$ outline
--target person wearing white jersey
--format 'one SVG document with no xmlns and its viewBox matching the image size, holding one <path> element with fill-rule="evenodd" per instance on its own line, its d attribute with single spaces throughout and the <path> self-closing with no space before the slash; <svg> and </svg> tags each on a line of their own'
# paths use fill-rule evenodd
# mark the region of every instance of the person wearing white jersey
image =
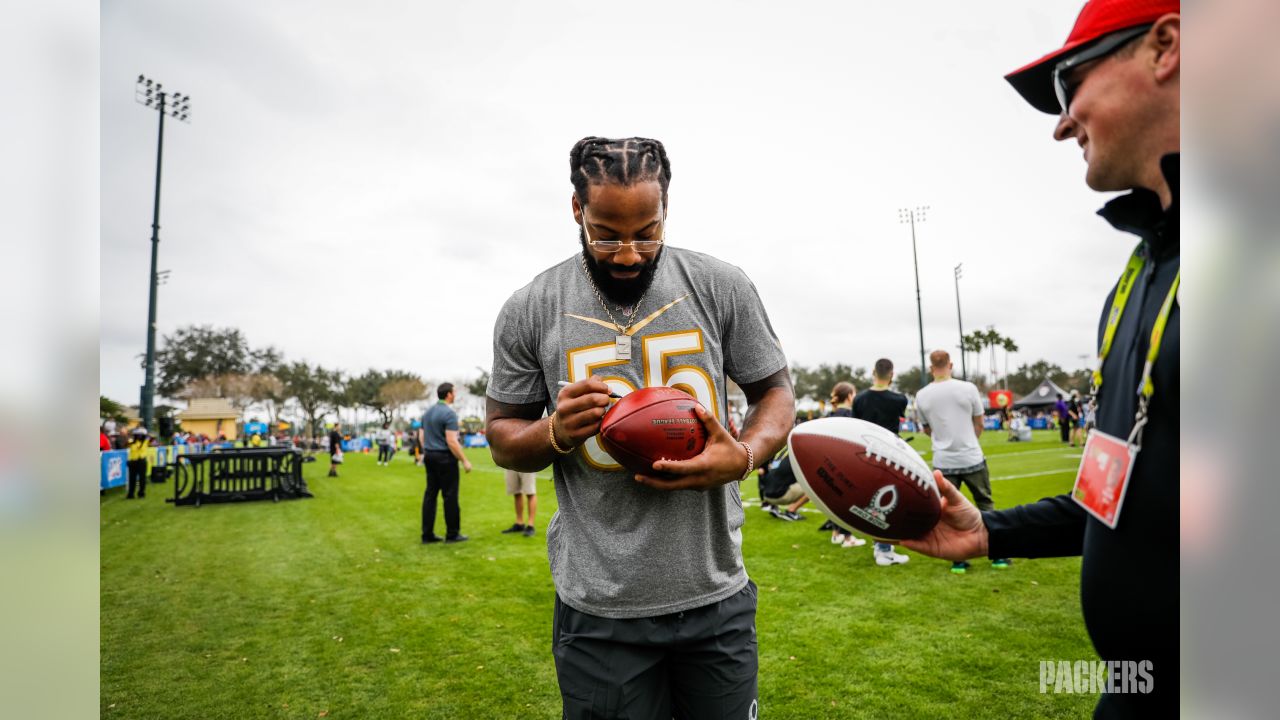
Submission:
<svg viewBox="0 0 1280 720">
<path fill-rule="evenodd" d="M 979 440 L 983 430 L 984 411 L 978 388 L 972 383 L 952 377 L 953 368 L 949 353 L 943 350 L 936 350 L 930 354 L 930 370 L 934 381 L 919 391 L 916 402 L 925 433 L 932 438 L 933 466 L 958 489 L 968 485 L 975 504 L 980 510 L 994 510 L 989 472 Z M 970 566 L 967 561 L 953 562 L 952 573 L 964 574 Z M 992 560 L 992 568 L 1007 569 L 1010 565 L 1009 559 L 1001 558 Z"/>
</svg>

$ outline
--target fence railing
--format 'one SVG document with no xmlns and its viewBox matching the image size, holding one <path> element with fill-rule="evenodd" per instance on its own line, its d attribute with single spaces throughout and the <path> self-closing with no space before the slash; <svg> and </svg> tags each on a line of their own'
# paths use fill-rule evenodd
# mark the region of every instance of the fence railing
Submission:
<svg viewBox="0 0 1280 720">
<path fill-rule="evenodd" d="M 207 503 L 244 501 L 270 499 L 275 500 L 312 497 L 302 476 L 302 451 L 290 448 L 217 448 L 209 452 L 181 455 L 173 465 L 174 496 L 165 501 L 178 505 L 199 505 Z"/>
</svg>

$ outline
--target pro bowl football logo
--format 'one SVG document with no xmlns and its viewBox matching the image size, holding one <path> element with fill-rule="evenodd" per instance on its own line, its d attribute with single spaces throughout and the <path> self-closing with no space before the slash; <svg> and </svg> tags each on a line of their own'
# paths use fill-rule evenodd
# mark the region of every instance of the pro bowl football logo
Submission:
<svg viewBox="0 0 1280 720">
<path fill-rule="evenodd" d="M 849 509 L 851 513 L 881 529 L 888 529 L 889 525 L 887 519 L 898 503 L 896 488 L 892 485 L 887 485 L 879 488 L 866 507 L 851 506 Z"/>
</svg>

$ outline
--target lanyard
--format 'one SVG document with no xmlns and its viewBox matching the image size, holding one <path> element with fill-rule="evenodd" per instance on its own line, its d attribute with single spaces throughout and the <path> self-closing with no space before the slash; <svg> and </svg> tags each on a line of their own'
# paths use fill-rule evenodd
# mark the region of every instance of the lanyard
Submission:
<svg viewBox="0 0 1280 720">
<path fill-rule="evenodd" d="M 1139 447 L 1143 428 L 1147 421 L 1147 409 L 1154 390 L 1152 375 L 1154 365 L 1158 357 L 1164 331 L 1180 285 L 1180 272 L 1179 268 L 1153 325 L 1139 390 L 1139 406 L 1136 414 L 1134 427 L 1129 438 L 1129 444 Z M 1098 369 L 1093 373 L 1093 391 L 1095 395 L 1103 383 L 1102 366 L 1111 349 L 1115 334 L 1134 285 L 1145 263 L 1140 245 L 1135 249 L 1119 281 L 1108 316 L 1099 355 Z"/>
<path fill-rule="evenodd" d="M 1093 372 L 1093 392 L 1095 395 L 1102 384 L 1102 366 L 1111 349 L 1115 334 L 1133 288 L 1145 262 L 1141 252 L 1141 243 L 1133 252 L 1124 271 L 1119 280 L 1108 315 L 1101 346 L 1099 350 L 1098 369 Z"/>
</svg>

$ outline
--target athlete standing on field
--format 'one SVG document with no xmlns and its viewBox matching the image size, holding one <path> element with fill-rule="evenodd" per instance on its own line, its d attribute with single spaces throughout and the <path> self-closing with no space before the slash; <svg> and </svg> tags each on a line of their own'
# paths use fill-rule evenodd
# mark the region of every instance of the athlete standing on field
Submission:
<svg viewBox="0 0 1280 720">
<path fill-rule="evenodd" d="M 487 434 L 495 460 L 503 467 L 531 473 L 552 464 L 559 508 L 547 527 L 548 554 L 556 592 L 553 649 L 565 717 L 750 717 L 757 709 L 756 592 L 745 571 L 741 551 L 742 506 L 738 483 L 780 448 L 792 423 L 794 399 L 785 359 L 754 286 L 738 268 L 698 252 L 664 245 L 671 171 L 664 147 L 656 140 L 584 138 L 571 149 L 572 211 L 582 250 L 545 271 L 506 301 L 494 328 L 494 365 L 488 391 Z M 658 462 L 654 468 L 676 479 L 632 476 L 606 455 L 596 436 L 612 390 L 620 395 L 650 386 L 674 386 L 690 392 L 705 408 L 699 415 L 709 434 L 705 451 L 688 462 Z M 749 404 L 738 442 L 724 429 L 727 377 L 741 385 Z"/>
</svg>

